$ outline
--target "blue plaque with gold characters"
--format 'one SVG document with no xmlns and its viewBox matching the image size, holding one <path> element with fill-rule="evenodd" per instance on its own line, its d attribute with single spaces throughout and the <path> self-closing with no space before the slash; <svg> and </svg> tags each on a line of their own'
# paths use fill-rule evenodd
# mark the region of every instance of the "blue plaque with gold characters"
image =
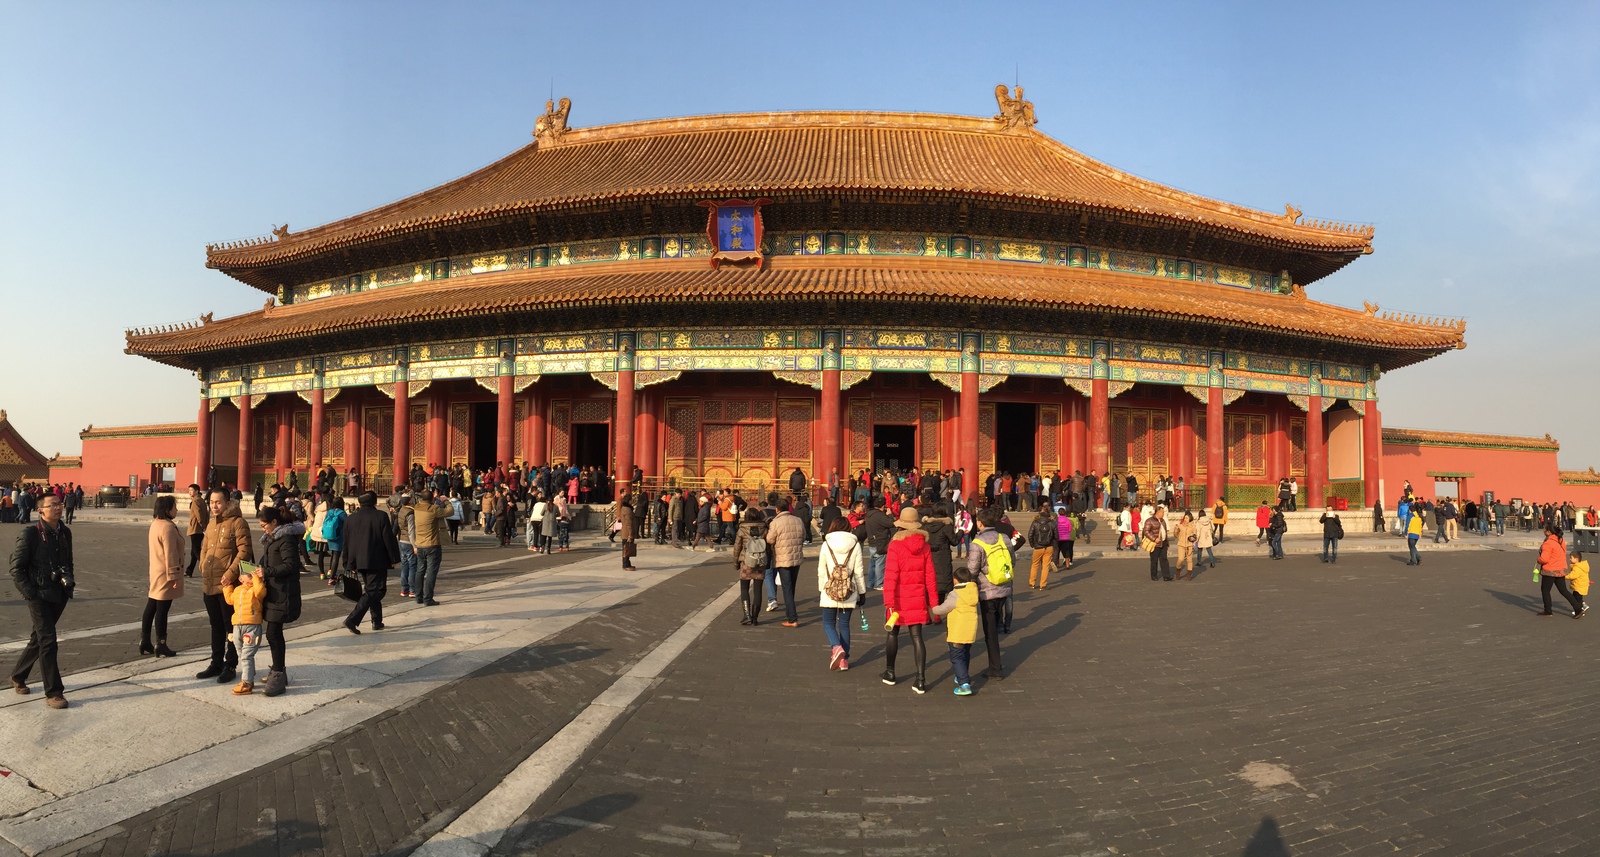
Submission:
<svg viewBox="0 0 1600 857">
<path fill-rule="evenodd" d="M 755 262 L 758 266 L 762 258 L 761 246 L 763 234 L 761 207 L 772 201 L 764 198 L 752 200 L 703 201 L 698 203 L 709 208 L 707 234 L 712 250 L 710 262 L 714 270 L 724 262 Z"/>
</svg>

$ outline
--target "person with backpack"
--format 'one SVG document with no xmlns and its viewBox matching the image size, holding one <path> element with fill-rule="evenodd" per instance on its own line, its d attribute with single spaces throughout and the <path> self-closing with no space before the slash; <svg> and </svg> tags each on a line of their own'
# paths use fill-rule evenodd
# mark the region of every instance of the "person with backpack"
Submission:
<svg viewBox="0 0 1600 857">
<path fill-rule="evenodd" d="M 758 625 L 761 610 L 762 590 L 770 556 L 766 539 L 767 523 L 759 510 L 752 508 L 746 510 L 735 540 L 733 554 L 739 577 L 741 598 L 744 614 L 740 625 L 752 626 Z"/>
<path fill-rule="evenodd" d="M 1011 594 L 1015 558 L 1010 544 L 996 528 L 1001 516 L 997 508 L 990 506 L 979 510 L 977 517 L 978 534 L 973 539 L 973 549 L 969 550 L 967 567 L 979 586 L 979 609 L 985 640 L 988 665 L 983 674 L 986 678 L 1004 679 L 999 640 L 1002 625 L 1004 604 Z"/>
<path fill-rule="evenodd" d="M 322 528 L 324 541 L 331 556 L 332 572 L 322 572 L 322 579 L 330 585 L 337 576 L 341 564 L 343 551 L 344 523 L 347 516 L 345 509 L 346 505 L 343 497 L 333 497 L 330 501 L 329 507 L 323 518 Z"/>
<path fill-rule="evenodd" d="M 901 627 L 908 629 L 917 670 L 911 689 L 919 695 L 926 693 L 926 651 L 922 627 L 932 621 L 931 608 L 937 604 L 936 595 L 937 587 L 932 557 L 925 534 L 921 527 L 920 515 L 914 507 L 903 508 L 894 524 L 896 531 L 890 540 L 886 556 L 883 596 L 887 618 L 885 652 L 887 667 L 880 680 L 892 687 L 896 682 L 895 670 Z"/>
<path fill-rule="evenodd" d="M 1032 552 L 1030 564 L 1029 579 L 1030 589 L 1041 590 L 1045 588 L 1059 538 L 1058 525 L 1053 507 L 1046 503 L 1035 516 L 1029 528 L 1027 539 Z"/>
<path fill-rule="evenodd" d="M 1228 517 L 1228 507 L 1224 498 L 1219 497 L 1216 502 L 1212 511 L 1213 535 L 1214 544 L 1219 545 L 1223 543 L 1225 534 L 1225 528 Z"/>
<path fill-rule="evenodd" d="M 818 577 L 824 632 L 830 647 L 830 669 L 847 670 L 849 666 L 850 640 L 852 611 L 866 593 L 863 551 L 844 517 L 837 517 L 832 520 L 819 552 Z"/>
<path fill-rule="evenodd" d="M 1336 564 L 1339 541 L 1344 537 L 1344 530 L 1339 516 L 1328 506 L 1319 520 L 1323 527 L 1323 549 L 1321 557 L 1322 562 Z"/>
<path fill-rule="evenodd" d="M 269 672 L 263 684 L 265 696 L 272 697 L 283 694 L 288 686 L 284 625 L 295 621 L 300 617 L 302 603 L 300 577 L 304 570 L 298 548 L 305 531 L 304 523 L 295 519 L 280 508 L 268 507 L 257 510 L 257 517 L 263 529 L 260 569 L 260 578 L 265 582 L 266 590 L 261 617 L 263 621 L 262 635 L 267 643 L 270 655 Z"/>
</svg>

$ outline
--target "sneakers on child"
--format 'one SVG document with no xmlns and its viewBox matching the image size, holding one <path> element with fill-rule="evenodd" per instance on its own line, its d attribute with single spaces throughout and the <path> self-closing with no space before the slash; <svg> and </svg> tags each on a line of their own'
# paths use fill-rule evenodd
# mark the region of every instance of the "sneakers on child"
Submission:
<svg viewBox="0 0 1600 857">
<path fill-rule="evenodd" d="M 838 664 L 844 657 L 844 651 L 842 646 L 835 645 L 831 649 L 829 670 L 838 669 Z"/>
<path fill-rule="evenodd" d="M 969 683 L 963 683 L 954 688 L 953 694 L 957 696 L 970 696 L 973 692 Z"/>
</svg>

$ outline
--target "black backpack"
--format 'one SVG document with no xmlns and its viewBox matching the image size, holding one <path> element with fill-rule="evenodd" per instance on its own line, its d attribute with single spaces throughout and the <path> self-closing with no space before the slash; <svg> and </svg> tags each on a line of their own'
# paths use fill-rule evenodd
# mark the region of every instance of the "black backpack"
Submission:
<svg viewBox="0 0 1600 857">
<path fill-rule="evenodd" d="M 1029 546 L 1036 549 L 1048 547 L 1052 522 L 1044 516 L 1040 515 L 1036 517 L 1030 527 L 1028 538 Z"/>
</svg>

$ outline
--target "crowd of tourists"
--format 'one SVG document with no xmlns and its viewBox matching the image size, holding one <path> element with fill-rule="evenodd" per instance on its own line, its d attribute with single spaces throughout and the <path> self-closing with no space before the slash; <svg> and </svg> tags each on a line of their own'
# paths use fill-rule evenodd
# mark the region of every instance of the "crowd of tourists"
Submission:
<svg viewBox="0 0 1600 857">
<path fill-rule="evenodd" d="M 13 482 L 0 485 L 0 523 L 31 523 L 34 512 L 44 497 L 51 496 L 61 503 L 66 521 L 71 524 L 75 512 L 83 507 L 85 494 L 81 486 L 71 483 L 47 485 Z"/>
<path fill-rule="evenodd" d="M 988 660 L 982 676 L 1003 679 L 1000 639 L 1011 630 L 1019 550 L 1029 547 L 1028 587 L 1043 591 L 1053 570 L 1072 568 L 1075 542 L 1088 539 L 1087 510 L 1113 511 L 1116 549 L 1148 553 L 1151 581 L 1192 580 L 1195 566 L 1215 567 L 1230 515 L 1225 500 L 1188 510 L 1183 480 L 1162 478 L 1142 494 L 1135 476 L 991 473 L 975 496 L 963 496 L 964 471 L 864 471 L 816 485 L 798 467 L 787 476 L 788 493 L 769 491 L 748 502 L 739 489 L 632 491 L 643 479 L 637 468 L 612 501 L 608 539 L 622 544 L 622 568 L 631 570 L 637 541 L 730 553 L 740 582 L 742 625 L 755 626 L 782 606 L 784 627 L 799 626 L 796 586 L 804 549 L 819 541 L 817 580 L 830 669 L 848 670 L 853 626 L 871 631 L 867 608 L 875 598 L 885 619 L 885 684 L 896 685 L 901 638 L 910 645 L 911 688 L 926 693 L 927 635 L 944 631 L 958 696 L 972 694 L 971 649 L 981 636 Z M 265 640 L 269 661 L 261 686 L 266 696 L 282 695 L 289 686 L 283 628 L 301 615 L 301 576 L 310 576 L 355 602 L 343 625 L 350 633 L 382 629 L 389 572 L 400 567 L 400 596 L 434 607 L 444 546 L 458 544 L 462 527 L 478 527 L 508 547 L 520 529 L 527 550 L 548 554 L 569 550 L 576 506 L 611 495 L 613 481 L 599 470 L 555 465 L 481 469 L 415 467 L 385 500 L 361 486 L 359 474 L 320 467 L 303 493 L 295 480 L 255 489 L 259 541 L 243 518 L 237 489 L 191 487 L 186 534 L 178 529 L 175 497 L 157 496 L 149 536 L 149 588 L 140 624 L 140 653 L 159 658 L 177 656 L 166 639 L 169 611 L 197 570 L 210 631 L 210 660 L 195 678 L 230 685 L 239 696 L 255 693 L 257 652 Z M 12 577 L 27 602 L 33 630 L 10 678 L 17 693 L 28 693 L 31 670 L 38 665 L 49 706 L 67 708 L 57 662 L 56 626 L 75 588 L 70 513 L 83 497 L 80 487 L 69 485 L 0 488 L 0 506 L 25 526 L 11 560 Z M 1458 523 L 1474 534 L 1540 526 L 1546 533 L 1536 572 L 1547 617 L 1553 588 L 1571 603 L 1575 619 L 1587 611 L 1588 564 L 1562 537 L 1576 527 L 1600 527 L 1595 511 L 1566 504 L 1428 501 L 1406 484 L 1395 511 L 1414 566 L 1423 529 L 1431 525 L 1436 542 L 1459 537 Z M 1286 512 L 1294 511 L 1298 484 L 1285 477 L 1275 503 L 1264 499 L 1256 510 L 1256 543 L 1281 560 Z M 1322 562 L 1336 563 L 1344 523 L 1331 507 L 1322 512 Z M 1033 513 L 1025 534 L 1011 525 L 1009 511 Z M 1374 529 L 1385 531 L 1382 505 L 1374 509 Z"/>
</svg>

